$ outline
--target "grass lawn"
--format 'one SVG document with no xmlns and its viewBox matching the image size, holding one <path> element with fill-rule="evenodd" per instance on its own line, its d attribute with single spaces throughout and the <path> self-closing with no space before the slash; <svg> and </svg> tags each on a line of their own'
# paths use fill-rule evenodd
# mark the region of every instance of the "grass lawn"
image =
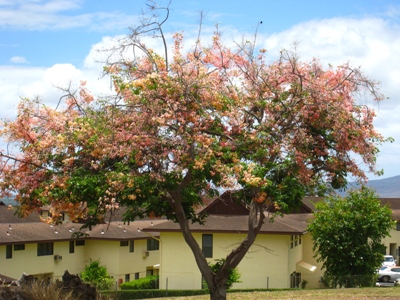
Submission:
<svg viewBox="0 0 400 300">
<path fill-rule="evenodd" d="M 227 300 L 241 300 L 276 299 L 309 299 L 316 300 L 339 299 L 350 299 L 354 300 L 371 299 L 380 299 L 389 300 L 400 299 L 400 288 L 396 287 L 376 287 L 372 288 L 331 289 L 296 290 L 284 291 L 259 292 L 237 293 L 227 293 Z M 204 295 L 202 296 L 183 297 L 165 298 L 156 298 L 160 300 L 170 300 L 174 299 L 185 300 L 208 300 L 210 296 Z"/>
</svg>

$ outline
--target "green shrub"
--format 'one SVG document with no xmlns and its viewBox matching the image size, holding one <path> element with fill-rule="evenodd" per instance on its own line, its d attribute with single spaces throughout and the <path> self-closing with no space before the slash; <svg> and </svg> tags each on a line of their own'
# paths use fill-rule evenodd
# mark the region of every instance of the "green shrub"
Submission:
<svg viewBox="0 0 400 300">
<path fill-rule="evenodd" d="M 237 269 L 238 268 L 232 268 L 227 271 L 229 271 L 228 278 L 226 282 L 226 288 L 227 290 L 231 288 L 234 283 L 238 283 L 241 281 L 239 280 L 241 276 Z M 225 259 L 216 259 L 214 264 L 209 263 L 211 270 L 215 273 L 222 267 L 225 261 Z M 206 289 L 207 287 L 207 285 L 205 281 L 204 280 L 203 285 Z"/>
<path fill-rule="evenodd" d="M 101 265 L 99 260 L 95 260 L 95 261 L 90 260 L 90 264 L 85 266 L 84 270 L 80 273 L 80 277 L 83 281 L 92 285 L 101 290 L 106 290 L 110 288 L 113 282 L 112 277 L 111 279 L 109 275 L 106 267 Z"/>
<path fill-rule="evenodd" d="M 157 276 L 149 276 L 147 277 L 128 282 L 122 283 L 120 286 L 121 290 L 143 290 L 154 289 L 158 288 L 158 283 L 159 277 Z"/>
<path fill-rule="evenodd" d="M 206 290 L 164 290 L 154 289 L 152 290 L 127 290 L 102 292 L 103 295 L 108 295 L 112 297 L 117 300 L 126 300 L 143 299 L 153 298 L 176 297 L 185 297 L 199 295 L 208 295 L 210 291 Z"/>
<path fill-rule="evenodd" d="M 167 297 L 170 298 L 185 297 L 201 295 L 208 295 L 209 291 L 205 289 L 197 290 L 165 290 L 156 289 L 152 290 L 132 290 L 110 291 L 102 291 L 101 294 L 105 296 L 107 295 L 111 297 L 111 299 L 120 300 L 148 299 L 151 298 L 163 298 Z M 226 292 L 231 293 L 236 293 L 243 292 L 241 293 L 254 292 L 277 291 L 291 290 L 293 289 L 236 289 L 230 290 Z"/>
</svg>

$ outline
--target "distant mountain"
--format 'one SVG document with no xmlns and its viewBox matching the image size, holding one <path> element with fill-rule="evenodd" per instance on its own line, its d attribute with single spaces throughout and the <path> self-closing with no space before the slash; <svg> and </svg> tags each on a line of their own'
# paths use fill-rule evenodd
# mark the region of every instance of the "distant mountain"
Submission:
<svg viewBox="0 0 400 300">
<path fill-rule="evenodd" d="M 390 178 L 375 180 L 369 180 L 367 186 L 372 188 L 376 191 L 380 198 L 400 198 L 400 175 L 398 176 L 390 177 Z M 348 190 L 352 189 L 356 189 L 360 186 L 356 183 L 353 182 L 348 184 Z M 340 193 L 342 195 L 346 193 Z"/>
</svg>

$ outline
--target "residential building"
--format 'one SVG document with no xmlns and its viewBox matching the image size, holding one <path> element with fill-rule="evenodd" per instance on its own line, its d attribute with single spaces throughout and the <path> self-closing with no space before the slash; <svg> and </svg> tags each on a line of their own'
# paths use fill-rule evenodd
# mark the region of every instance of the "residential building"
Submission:
<svg viewBox="0 0 400 300">
<path fill-rule="evenodd" d="M 19 218 L 14 215 L 14 209 L 0 204 L 0 274 L 6 278 L 19 278 L 23 272 L 44 279 L 60 279 L 66 269 L 72 274 L 79 274 L 91 260 L 100 260 L 101 264 L 106 266 L 109 273 L 115 281 L 116 287 L 123 282 L 145 277 L 151 274 L 158 274 L 159 256 L 158 233 L 151 234 L 138 230 L 138 228 L 148 227 L 152 224 L 158 224 L 164 220 L 143 220 L 126 224 L 119 221 L 114 221 L 96 226 L 89 230 L 83 230 L 87 237 L 76 238 L 73 234 L 77 232 L 82 224 L 68 222 L 55 226 L 51 226 L 39 220 L 39 215 L 34 213 L 27 218 Z"/>
<path fill-rule="evenodd" d="M 282 288 L 299 287 L 301 280 L 309 282 L 308 287 L 316 287 L 320 286 L 321 266 L 316 261 L 312 254 L 312 243 L 311 238 L 307 232 L 307 220 L 311 217 L 312 201 L 305 201 L 298 213 L 272 218 L 272 214 L 267 215 L 264 223 L 254 243 L 238 267 L 238 271 L 241 275 L 240 282 L 235 284 L 233 288 Z M 189 224 L 195 239 L 202 248 L 207 260 L 211 263 L 217 259 L 225 258 L 246 236 L 248 228 L 248 211 L 246 207 L 235 200 L 231 193 L 226 193 L 201 211 L 208 214 L 204 224 Z M 200 289 L 202 285 L 202 278 L 190 249 L 184 240 L 178 224 L 171 222 L 165 222 L 144 230 L 150 232 L 156 231 L 160 233 L 161 246 L 160 271 L 160 288 L 179 289 Z"/>
<path fill-rule="evenodd" d="M 77 239 L 73 234 L 83 224 L 73 223 L 65 215 L 63 224 L 53 227 L 39 220 L 39 215 L 45 218 L 48 214 L 45 209 L 41 214 L 34 214 L 22 219 L 15 216 L 13 207 L 0 205 L 0 278 L 8 281 L 12 278 L 19 278 L 23 272 L 37 277 L 59 279 L 67 269 L 72 274 L 80 273 L 90 261 L 99 259 L 106 268 L 115 281 L 115 289 L 122 282 L 128 281 L 152 275 L 160 275 L 160 289 L 199 289 L 203 287 L 202 278 L 190 249 L 184 240 L 178 224 L 164 220 L 143 220 L 124 225 L 118 218 L 111 222 L 93 227 L 90 231 L 82 231 L 89 236 Z M 256 240 L 238 267 L 241 282 L 234 284 L 233 288 L 294 288 L 306 283 L 306 288 L 318 288 L 323 287 L 321 279 L 323 275 L 322 264 L 316 261 L 313 251 L 313 242 L 311 236 L 307 231 L 307 224 L 314 210 L 314 205 L 321 198 L 304 198 L 300 209 L 289 214 L 272 218 L 274 211 L 267 212 L 265 221 Z M 207 260 L 211 263 L 218 259 L 223 258 L 244 239 L 247 233 L 248 208 L 233 198 L 231 193 L 225 193 L 205 207 L 201 212 L 209 214 L 204 224 L 190 224 L 193 235 L 202 248 Z M 399 264 L 400 254 L 400 198 L 381 198 L 382 205 L 388 204 L 393 212 L 393 219 L 397 222 L 390 234 L 384 241 L 386 253 L 394 256 Z"/>
<path fill-rule="evenodd" d="M 385 238 L 383 242 L 386 248 L 386 252 L 382 254 L 388 255 L 392 255 L 396 259 L 397 265 L 400 265 L 400 198 L 380 198 L 381 205 L 387 205 L 391 208 L 392 212 L 392 219 L 396 222 L 392 231 L 391 229 L 390 235 Z"/>
</svg>

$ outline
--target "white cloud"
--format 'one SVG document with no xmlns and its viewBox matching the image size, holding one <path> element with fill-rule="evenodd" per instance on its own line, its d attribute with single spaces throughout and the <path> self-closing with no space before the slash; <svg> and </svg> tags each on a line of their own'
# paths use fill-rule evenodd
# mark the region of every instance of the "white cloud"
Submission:
<svg viewBox="0 0 400 300">
<path fill-rule="evenodd" d="M 21 98 L 27 97 L 32 98 L 39 97 L 47 105 L 56 106 L 60 98 L 65 93 L 59 88 L 64 89 L 70 87 L 71 91 L 76 91 L 79 86 L 81 81 L 87 81 L 88 88 L 97 94 L 110 92 L 109 87 L 109 80 L 106 78 L 101 78 L 98 72 L 94 70 L 81 70 L 70 64 L 56 64 L 49 68 L 26 67 L 6 66 L 0 67 L 0 93 L 2 96 L 0 99 L 0 105 L 2 108 L 0 112 L 0 118 L 14 118 L 17 112 L 16 108 Z"/>
<path fill-rule="evenodd" d="M 322 20 L 315 20 L 299 24 L 284 31 L 263 38 L 263 45 L 273 57 L 277 56 L 280 50 L 290 48 L 294 41 L 299 41 L 298 50 L 300 57 L 307 60 L 317 56 L 322 63 L 336 65 L 348 62 L 355 67 L 361 66 L 364 73 L 370 78 L 381 82 L 381 91 L 391 99 L 378 103 L 366 102 L 374 107 L 378 113 L 375 122 L 376 129 L 385 136 L 395 138 L 395 143 L 381 146 L 381 152 L 378 159 L 378 168 L 385 168 L 385 176 L 394 176 L 399 174 L 400 164 L 398 157 L 400 150 L 400 130 L 398 117 L 400 113 L 399 91 L 400 65 L 400 42 L 399 27 L 391 22 L 376 18 L 353 19 L 345 18 L 334 18 Z"/>
<path fill-rule="evenodd" d="M 126 36 L 119 35 L 113 37 L 107 36 L 103 37 L 99 43 L 92 45 L 89 53 L 84 60 L 84 68 L 101 71 L 106 62 L 113 62 L 125 59 L 134 59 L 133 49 L 131 46 L 127 46 L 122 52 L 116 47 L 124 43 L 130 43 Z M 160 38 L 145 37 L 141 39 L 141 43 L 145 44 L 147 48 L 153 49 L 157 53 L 164 56 L 164 47 Z M 170 58 L 172 54 L 171 49 L 173 44 L 172 35 L 167 33 L 165 37 L 167 41 L 168 49 L 168 55 Z M 144 53 L 136 48 L 134 56 L 139 57 Z M 191 40 L 188 45 L 193 45 L 195 40 Z"/>
<path fill-rule="evenodd" d="M 0 106 L 1 104 L 0 119 L 5 117 L 10 118 L 15 117 L 16 111 L 16 107 L 19 101 L 20 97 L 24 97 L 28 96 L 23 91 L 24 87 L 30 84 L 34 81 L 38 80 L 43 75 L 44 71 L 42 68 L 26 67 L 12 66 L 0 66 Z"/>
<path fill-rule="evenodd" d="M 109 58 L 112 53 L 111 49 L 117 46 L 120 40 L 124 38 L 124 36 L 118 36 L 112 37 L 108 36 L 104 36 L 100 42 L 93 45 L 92 46 L 88 54 L 84 60 L 84 68 L 96 70 L 101 71 L 105 63 Z"/>
<path fill-rule="evenodd" d="M 27 30 L 50 30 L 74 28 L 88 28 L 94 30 L 109 30 L 125 28 L 134 23 L 137 17 L 119 12 L 103 12 L 83 13 L 79 10 L 83 1 L 79 0 L 27 0 L 3 1 L 0 2 L 0 27 L 9 27 Z M 70 13 L 71 11 L 76 13 Z"/>
<path fill-rule="evenodd" d="M 355 67 L 361 66 L 364 73 L 372 79 L 381 82 L 381 91 L 392 100 L 382 102 L 377 108 L 380 110 L 387 110 L 390 114 L 400 103 L 395 99 L 399 97 L 398 90 L 398 82 L 400 74 L 399 65 L 400 67 L 400 41 L 399 28 L 381 19 L 370 18 L 366 19 L 356 19 L 335 18 L 318 21 L 312 21 L 299 24 L 283 32 L 278 33 L 264 39 L 263 46 L 271 53 L 276 56 L 282 48 L 289 48 L 294 41 L 299 41 L 298 51 L 301 58 L 306 59 L 317 57 L 321 59 L 322 63 L 336 65 L 348 62 Z M 392 119 L 386 117 L 385 123 Z M 392 121 L 397 121 L 395 117 Z"/>
<path fill-rule="evenodd" d="M 24 64 L 28 63 L 28 62 L 25 57 L 19 56 L 14 56 L 10 58 L 10 62 L 17 64 Z"/>
<path fill-rule="evenodd" d="M 78 69 L 74 66 L 70 64 L 56 64 L 49 68 L 48 68 L 44 74 L 43 79 L 46 84 L 50 84 L 54 86 L 60 87 L 67 86 L 70 82 L 75 83 L 76 80 L 79 85 L 79 80 L 83 78 L 82 71 Z"/>
</svg>

